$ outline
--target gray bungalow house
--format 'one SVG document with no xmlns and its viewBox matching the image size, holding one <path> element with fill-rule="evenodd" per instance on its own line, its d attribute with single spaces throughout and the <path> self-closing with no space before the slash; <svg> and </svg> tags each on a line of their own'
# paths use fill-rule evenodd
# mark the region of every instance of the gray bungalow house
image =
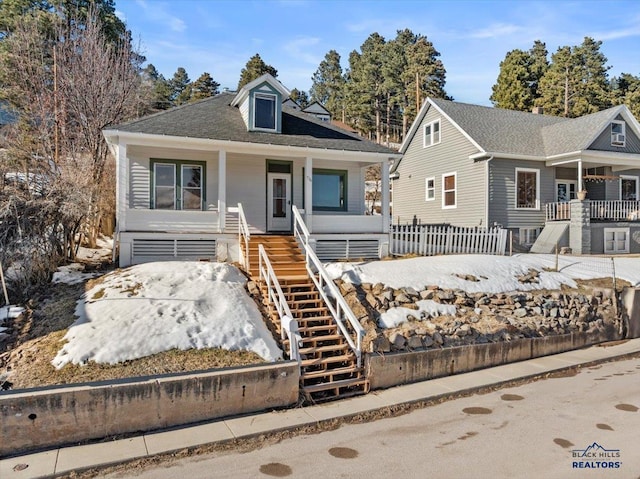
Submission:
<svg viewBox="0 0 640 479">
<path fill-rule="evenodd" d="M 429 98 L 425 102 L 401 147 L 402 159 L 392 167 L 393 217 L 401 222 L 442 223 L 468 227 L 500 225 L 513 231 L 514 242 L 529 246 L 535 242 L 532 252 L 552 252 L 556 245 L 573 247 L 574 253 L 603 253 L 640 252 L 640 217 L 640 125 L 625 105 L 573 119 L 500 109 Z"/>
<path fill-rule="evenodd" d="M 391 161 L 400 157 L 395 152 L 285 105 L 290 93 L 278 80 L 266 74 L 233 93 L 225 92 L 216 96 L 105 129 L 103 134 L 117 161 L 117 214 L 116 237 L 120 266 L 154 260 L 180 258 L 238 261 L 238 222 L 244 216 L 251 234 L 291 234 L 293 226 L 292 205 L 296 206 L 304 221 L 320 257 L 367 257 L 384 255 L 388 244 L 389 218 L 388 197 L 383 215 L 366 215 L 364 174 L 367 167 L 377 164 L 388 174 Z"/>
</svg>

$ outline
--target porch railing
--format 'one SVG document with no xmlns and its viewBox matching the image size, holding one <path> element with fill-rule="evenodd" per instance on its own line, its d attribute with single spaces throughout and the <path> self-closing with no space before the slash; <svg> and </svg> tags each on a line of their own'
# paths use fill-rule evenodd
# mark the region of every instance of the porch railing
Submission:
<svg viewBox="0 0 640 479">
<path fill-rule="evenodd" d="M 239 233 L 240 260 L 241 264 L 246 271 L 249 271 L 250 267 L 249 260 L 249 249 L 250 235 L 249 228 L 243 208 L 241 203 L 238 203 Z"/>
<path fill-rule="evenodd" d="M 640 201 L 636 200 L 589 200 L 589 205 L 590 219 L 594 220 L 609 221 L 636 221 L 640 220 Z M 546 221 L 562 221 L 571 219 L 570 202 L 557 202 L 545 204 L 545 217 Z"/>
<path fill-rule="evenodd" d="M 283 340 L 286 336 L 289 340 L 289 355 L 290 359 L 300 362 L 299 346 L 302 340 L 298 330 L 298 325 L 291 312 L 285 297 L 266 252 L 262 244 L 259 244 L 259 277 L 266 287 L 268 303 L 274 306 L 281 322 L 281 336 Z"/>
<path fill-rule="evenodd" d="M 329 310 L 341 333 L 356 356 L 358 368 L 362 366 L 362 343 L 364 336 L 364 330 L 360 323 L 333 281 L 329 276 L 310 244 L 310 234 L 295 204 L 292 208 L 294 219 L 294 235 L 300 242 L 304 250 L 307 270 L 323 300 Z"/>
<path fill-rule="evenodd" d="M 591 219 L 601 220 L 624 221 L 634 221 L 640 219 L 640 201 L 634 200 L 619 200 L 609 201 L 591 200 L 590 205 L 590 215 Z"/>
</svg>

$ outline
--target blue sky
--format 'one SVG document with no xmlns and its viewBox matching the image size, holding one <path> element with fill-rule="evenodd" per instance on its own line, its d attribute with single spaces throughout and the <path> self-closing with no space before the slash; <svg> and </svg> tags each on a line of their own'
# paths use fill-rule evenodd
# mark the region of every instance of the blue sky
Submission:
<svg viewBox="0 0 640 479">
<path fill-rule="evenodd" d="M 458 101 L 490 105 L 491 88 L 497 77 L 500 63 L 508 51 L 516 48 L 528 50 L 536 39 L 544 41 L 550 54 L 565 45 L 578 45 L 586 35 L 604 42 L 601 48 L 611 66 L 610 77 L 625 72 L 640 76 L 640 1 L 506 1 L 471 1 L 459 0 L 439 1 L 289 0 L 269 1 L 239 0 L 233 1 L 211 0 L 116 0 L 116 12 L 127 24 L 148 60 L 166 77 L 170 78 L 178 67 L 183 66 L 193 80 L 206 71 L 224 87 L 235 89 L 241 69 L 255 52 L 278 70 L 278 77 L 286 87 L 309 90 L 312 76 L 326 53 L 333 48 L 341 54 L 343 68 L 347 68 L 349 52 L 359 48 L 371 33 L 378 32 L 387 39 L 394 38 L 398 29 L 409 28 L 415 33 L 426 35 L 440 53 L 447 72 L 446 91 Z"/>
</svg>

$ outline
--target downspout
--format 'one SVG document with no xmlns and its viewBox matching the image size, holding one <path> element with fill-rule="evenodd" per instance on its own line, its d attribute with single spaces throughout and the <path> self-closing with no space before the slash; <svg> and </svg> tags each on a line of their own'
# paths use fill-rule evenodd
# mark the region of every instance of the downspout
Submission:
<svg viewBox="0 0 640 479">
<path fill-rule="evenodd" d="M 486 188 L 485 193 L 485 227 L 488 228 L 489 226 L 489 191 L 490 187 L 489 178 L 489 165 L 490 161 L 494 159 L 494 155 L 490 155 L 487 159 L 485 163 Z"/>
</svg>

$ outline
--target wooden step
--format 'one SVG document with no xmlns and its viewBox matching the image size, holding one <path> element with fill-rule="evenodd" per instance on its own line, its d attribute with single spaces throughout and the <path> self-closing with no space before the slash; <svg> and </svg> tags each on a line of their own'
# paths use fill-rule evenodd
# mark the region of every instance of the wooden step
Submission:
<svg viewBox="0 0 640 479">
<path fill-rule="evenodd" d="M 316 393 L 321 391 L 334 390 L 338 396 L 340 388 L 353 387 L 361 385 L 365 385 L 369 382 L 364 378 L 353 378 L 349 379 L 316 384 L 308 386 L 303 385 L 303 389 L 305 393 L 310 394 Z"/>
<path fill-rule="evenodd" d="M 323 346 L 305 347 L 300 348 L 299 351 L 300 355 L 306 355 L 322 353 L 326 352 L 343 351 L 348 349 L 349 347 L 347 343 L 342 343 L 338 344 L 335 344 Z"/>
<path fill-rule="evenodd" d="M 349 366 L 347 367 L 340 367 L 336 368 L 317 371 L 303 371 L 301 374 L 301 380 L 323 379 L 328 378 L 327 380 L 331 381 L 333 376 L 347 375 L 348 374 L 358 375 L 359 378 L 364 372 L 364 368 L 361 367 L 359 368 L 355 366 Z"/>
<path fill-rule="evenodd" d="M 327 365 L 335 363 L 345 363 L 349 362 L 353 364 L 357 363 L 354 354 L 349 354 L 334 356 L 330 356 L 318 358 L 305 359 L 301 360 L 301 365 L 303 368 L 321 365 Z"/>
<path fill-rule="evenodd" d="M 299 331 L 301 335 L 305 334 L 305 333 L 309 334 L 313 334 L 322 332 L 337 331 L 338 329 L 337 325 L 332 322 L 324 325 L 310 326 L 299 326 Z"/>
</svg>

